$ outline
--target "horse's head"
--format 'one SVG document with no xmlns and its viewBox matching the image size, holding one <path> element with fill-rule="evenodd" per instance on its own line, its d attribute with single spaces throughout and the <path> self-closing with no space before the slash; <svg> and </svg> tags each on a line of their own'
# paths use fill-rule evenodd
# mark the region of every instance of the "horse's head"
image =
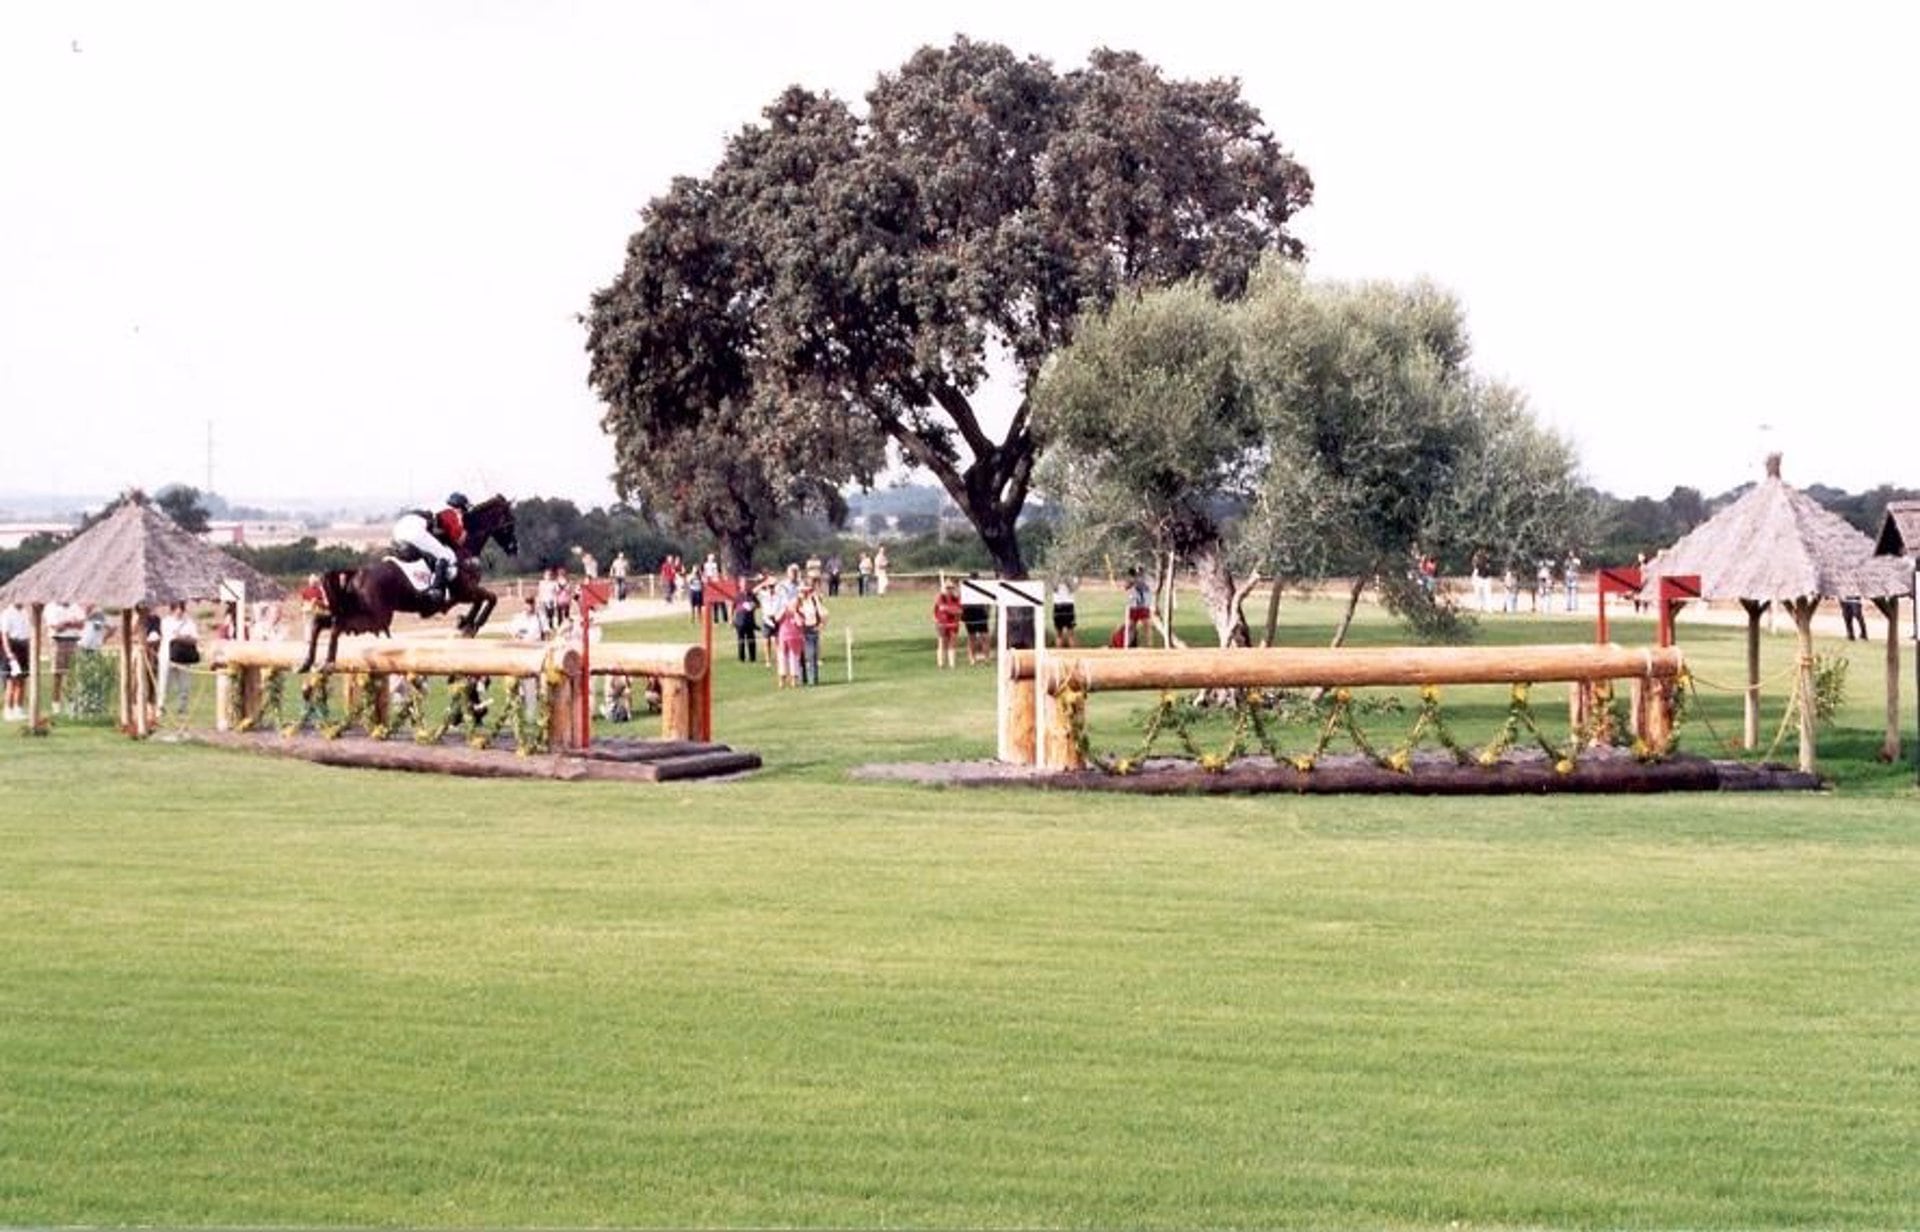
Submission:
<svg viewBox="0 0 1920 1232">
<path fill-rule="evenodd" d="M 475 504 L 466 512 L 464 520 L 467 528 L 467 550 L 470 555 L 478 556 L 490 540 L 499 544 L 508 555 L 517 555 L 517 537 L 512 503 L 502 495 L 496 494 Z"/>
</svg>

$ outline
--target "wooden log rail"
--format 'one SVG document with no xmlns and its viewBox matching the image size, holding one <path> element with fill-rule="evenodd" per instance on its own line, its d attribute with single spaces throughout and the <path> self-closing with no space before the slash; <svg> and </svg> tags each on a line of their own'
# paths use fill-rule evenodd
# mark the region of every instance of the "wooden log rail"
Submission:
<svg viewBox="0 0 1920 1232">
<path fill-rule="evenodd" d="M 1264 648 L 1019 651 L 1008 655 L 1009 703 L 1005 759 L 1051 770 L 1082 769 L 1085 764 L 1072 732 L 1084 719 L 1085 694 L 1096 691 L 1133 690 L 1413 686 L 1463 684 L 1571 683 L 1570 724 L 1578 732 L 1594 706 L 1593 685 L 1625 678 L 1633 682 L 1631 709 L 1635 735 L 1662 747 L 1672 734 L 1671 686 L 1685 666 L 1678 647 L 1637 649 L 1608 645 L 1553 645 L 1522 647 Z"/>
<path fill-rule="evenodd" d="M 661 702 L 661 738 L 706 741 L 712 738 L 702 718 L 710 709 L 701 704 L 704 691 L 711 688 L 707 651 L 698 644 L 595 643 L 590 652 L 590 674 L 597 676 L 651 677 L 659 681 Z"/>
</svg>

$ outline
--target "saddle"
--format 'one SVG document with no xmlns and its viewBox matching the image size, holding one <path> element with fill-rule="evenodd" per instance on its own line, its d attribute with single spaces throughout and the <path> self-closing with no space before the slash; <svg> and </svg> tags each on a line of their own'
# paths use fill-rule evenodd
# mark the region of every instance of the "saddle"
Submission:
<svg viewBox="0 0 1920 1232">
<path fill-rule="evenodd" d="M 403 559 L 400 553 L 388 554 L 384 559 L 398 569 L 417 593 L 424 593 L 431 583 L 433 575 L 431 565 L 414 552 L 409 559 Z"/>
</svg>

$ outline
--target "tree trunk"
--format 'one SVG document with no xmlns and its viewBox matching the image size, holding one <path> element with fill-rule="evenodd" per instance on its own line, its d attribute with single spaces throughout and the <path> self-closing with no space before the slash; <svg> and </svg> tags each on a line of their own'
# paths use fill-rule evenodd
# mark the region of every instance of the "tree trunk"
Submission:
<svg viewBox="0 0 1920 1232">
<path fill-rule="evenodd" d="M 1277 625 L 1280 607 L 1282 586 L 1279 580 L 1274 579 L 1269 597 L 1263 641 L 1263 647 L 1273 647 L 1277 638 Z"/>
<path fill-rule="evenodd" d="M 1356 613 L 1358 603 L 1367 583 L 1363 573 L 1353 581 L 1346 607 L 1332 639 L 1331 646 L 1336 649 L 1342 646 L 1349 631 Z"/>
<path fill-rule="evenodd" d="M 1189 556 L 1194 566 L 1201 596 L 1207 607 L 1220 646 L 1244 647 L 1250 645 L 1250 634 L 1242 608 L 1244 592 L 1235 586 L 1231 570 L 1221 553 L 1217 542 L 1191 552 Z"/>
</svg>

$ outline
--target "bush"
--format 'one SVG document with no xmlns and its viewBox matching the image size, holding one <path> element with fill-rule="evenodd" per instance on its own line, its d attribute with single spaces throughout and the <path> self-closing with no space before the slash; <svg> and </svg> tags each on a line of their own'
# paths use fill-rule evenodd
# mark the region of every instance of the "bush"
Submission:
<svg viewBox="0 0 1920 1232">
<path fill-rule="evenodd" d="M 117 660 L 112 655 L 96 651 L 78 651 L 75 655 L 65 677 L 63 688 L 63 698 L 69 716 L 90 719 L 106 718 L 114 713 L 118 684 Z"/>
</svg>

